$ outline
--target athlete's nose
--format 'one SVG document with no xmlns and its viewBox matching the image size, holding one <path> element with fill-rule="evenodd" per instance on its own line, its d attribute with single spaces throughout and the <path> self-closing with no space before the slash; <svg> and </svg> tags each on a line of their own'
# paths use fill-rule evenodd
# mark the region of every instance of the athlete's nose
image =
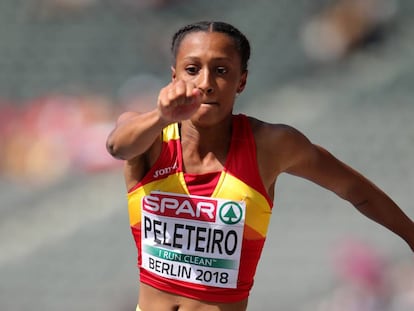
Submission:
<svg viewBox="0 0 414 311">
<path fill-rule="evenodd" d="M 199 90 L 206 94 L 210 94 L 213 93 L 213 88 L 211 87 L 205 89 L 201 87 L 198 87 Z"/>
<path fill-rule="evenodd" d="M 203 70 L 199 75 L 198 79 L 197 88 L 201 90 L 204 94 L 210 94 L 214 92 L 214 90 L 212 76 L 209 71 L 210 70 Z"/>
</svg>

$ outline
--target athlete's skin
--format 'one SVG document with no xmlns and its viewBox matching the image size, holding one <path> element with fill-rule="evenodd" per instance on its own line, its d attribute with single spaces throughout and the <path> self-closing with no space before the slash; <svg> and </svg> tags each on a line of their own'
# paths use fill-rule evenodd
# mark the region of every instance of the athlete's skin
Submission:
<svg viewBox="0 0 414 311">
<path fill-rule="evenodd" d="M 242 92 L 246 85 L 247 71 L 242 71 L 239 52 L 235 49 L 233 39 L 223 33 L 198 31 L 187 34 L 180 45 L 175 64 L 172 68 L 172 81 L 160 91 L 157 107 L 146 113 L 127 112 L 120 116 L 114 130 L 110 133 L 107 143 L 108 150 L 114 157 L 126 160 L 124 172 L 126 184 L 128 190 L 140 181 L 159 156 L 161 148 L 161 131 L 166 125 L 176 122 L 181 122 L 181 133 L 184 169 L 189 173 L 204 173 L 222 170 L 227 155 L 231 136 L 231 120 L 236 94 Z M 288 125 L 266 123 L 250 117 L 252 128 L 256 142 L 259 172 L 270 197 L 273 199 L 276 180 L 281 173 L 287 173 L 305 178 L 335 193 L 352 204 L 363 214 L 397 234 L 414 250 L 414 224 L 394 202 L 382 191 L 363 176 L 337 159 L 323 148 L 312 143 L 301 133 Z M 195 300 L 160 291 L 145 284 L 140 284 L 139 295 L 139 306 L 142 311 L 219 311 L 243 311 L 247 309 L 247 299 L 236 303 L 215 303 Z"/>
</svg>

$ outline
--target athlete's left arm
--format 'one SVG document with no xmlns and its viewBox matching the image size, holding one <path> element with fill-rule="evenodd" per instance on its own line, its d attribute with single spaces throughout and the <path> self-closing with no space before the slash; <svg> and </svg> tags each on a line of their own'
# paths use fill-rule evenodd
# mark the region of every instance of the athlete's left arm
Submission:
<svg viewBox="0 0 414 311">
<path fill-rule="evenodd" d="M 284 171 L 291 174 L 302 177 L 314 182 L 319 185 L 336 193 L 337 195 L 353 204 L 361 213 L 392 231 L 406 241 L 414 252 L 414 223 L 399 207 L 390 197 L 364 176 L 335 157 L 322 147 L 313 144 L 302 135 L 296 132 L 290 135 L 288 146 L 293 160 L 289 161 Z"/>
</svg>

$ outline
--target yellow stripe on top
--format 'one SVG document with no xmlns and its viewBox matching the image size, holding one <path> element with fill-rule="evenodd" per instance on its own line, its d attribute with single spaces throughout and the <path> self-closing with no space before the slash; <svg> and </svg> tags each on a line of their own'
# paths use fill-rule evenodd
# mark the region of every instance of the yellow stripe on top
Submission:
<svg viewBox="0 0 414 311">
<path fill-rule="evenodd" d="M 263 239 L 266 235 L 272 212 L 271 206 L 269 206 L 267 199 L 262 194 L 233 176 L 227 173 L 222 173 L 221 177 L 215 191 L 212 196 L 216 198 L 230 198 L 237 201 L 245 201 L 247 207 L 245 221 L 245 225 L 257 232 Z"/>
<path fill-rule="evenodd" d="M 272 212 L 271 207 L 265 197 L 260 193 L 236 178 L 227 173 L 223 172 L 215 190 L 211 197 L 214 198 L 232 199 L 238 201 L 245 201 L 247 208 L 245 220 L 245 225 L 252 229 L 265 238 Z M 183 173 L 179 173 L 171 175 L 164 179 L 159 180 L 143 185 L 127 195 L 128 197 L 128 204 L 130 219 L 130 225 L 133 226 L 141 221 L 141 201 L 144 196 L 155 190 L 161 189 L 166 192 L 170 192 L 184 194 L 188 194 L 181 181 L 183 178 Z"/>
<path fill-rule="evenodd" d="M 167 142 L 171 140 L 176 140 L 180 139 L 180 135 L 179 130 L 178 123 L 174 123 L 169 125 L 163 130 L 163 142 Z"/>
<path fill-rule="evenodd" d="M 166 178 L 154 181 L 139 187 L 133 191 L 127 194 L 130 225 L 133 226 L 141 221 L 141 201 L 144 196 L 150 194 L 150 192 L 162 189 L 163 191 L 168 192 L 183 194 L 187 194 L 186 189 L 182 186 L 183 182 L 179 182 L 184 178 L 182 173 L 179 173 L 170 175 Z"/>
</svg>

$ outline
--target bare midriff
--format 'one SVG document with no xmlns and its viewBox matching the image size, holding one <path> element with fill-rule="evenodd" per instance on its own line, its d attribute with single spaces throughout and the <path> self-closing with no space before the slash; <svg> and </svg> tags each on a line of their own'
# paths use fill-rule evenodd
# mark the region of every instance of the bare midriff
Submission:
<svg viewBox="0 0 414 311">
<path fill-rule="evenodd" d="M 162 291 L 148 285 L 141 283 L 139 293 L 139 306 L 141 311 L 196 311 L 246 311 L 247 307 L 247 298 L 241 301 L 229 303 L 219 303 L 215 302 L 201 301 L 177 295 Z"/>
</svg>

